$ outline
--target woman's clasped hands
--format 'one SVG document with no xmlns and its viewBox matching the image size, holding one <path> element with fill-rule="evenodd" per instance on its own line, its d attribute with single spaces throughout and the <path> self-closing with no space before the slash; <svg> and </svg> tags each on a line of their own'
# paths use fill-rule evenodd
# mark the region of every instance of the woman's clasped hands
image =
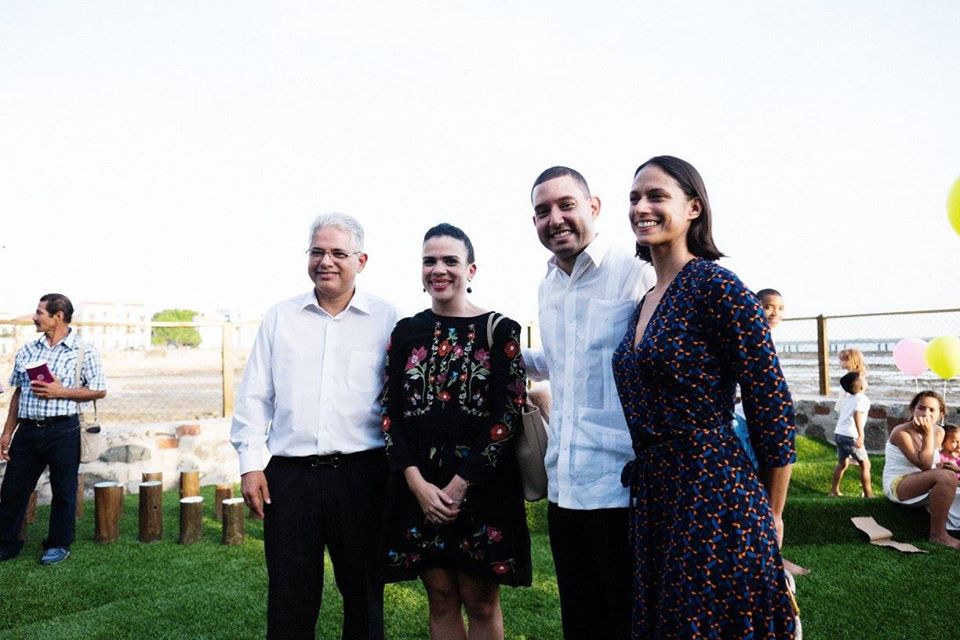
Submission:
<svg viewBox="0 0 960 640">
<path fill-rule="evenodd" d="M 454 521 L 458 516 L 466 495 L 467 482 L 458 476 L 456 476 L 442 489 L 420 477 L 413 482 L 411 488 L 424 514 L 426 522 L 436 525 L 448 524 Z"/>
</svg>

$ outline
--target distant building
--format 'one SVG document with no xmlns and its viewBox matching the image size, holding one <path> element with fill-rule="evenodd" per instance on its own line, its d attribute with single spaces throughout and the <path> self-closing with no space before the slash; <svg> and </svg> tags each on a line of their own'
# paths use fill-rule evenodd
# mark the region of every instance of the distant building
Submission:
<svg viewBox="0 0 960 640">
<path fill-rule="evenodd" d="M 195 316 L 193 321 L 199 323 L 216 323 L 212 326 L 203 326 L 197 327 L 201 337 L 200 349 L 222 349 L 223 331 L 222 324 L 226 322 L 234 323 L 234 340 L 233 347 L 241 351 L 247 351 L 251 349 L 258 330 L 262 314 L 251 310 L 235 307 L 228 309 L 206 310 Z"/>
<path fill-rule="evenodd" d="M 33 314 L 12 317 L 7 314 L 0 314 L 4 322 L 0 327 L 0 357 L 7 357 L 11 360 L 19 348 L 27 342 L 36 338 L 36 329 L 32 322 Z"/>
<path fill-rule="evenodd" d="M 217 311 L 206 310 L 194 316 L 192 321 L 198 323 L 211 323 L 213 324 L 202 326 L 198 326 L 197 330 L 200 335 L 200 341 L 199 348 L 207 350 L 217 350 L 221 349 L 223 333 L 222 325 L 227 321 L 227 317 Z"/>
<path fill-rule="evenodd" d="M 0 325 L 0 357 L 13 353 L 15 351 L 14 334 L 15 326 L 4 323 Z M 4 321 L 11 320 L 7 312 L 0 310 L 0 320 Z"/>
<path fill-rule="evenodd" d="M 110 302 L 81 302 L 76 305 L 73 320 L 84 340 L 101 351 L 130 349 L 143 350 L 150 348 L 151 341 L 150 316 L 145 305 L 138 303 Z"/>
</svg>

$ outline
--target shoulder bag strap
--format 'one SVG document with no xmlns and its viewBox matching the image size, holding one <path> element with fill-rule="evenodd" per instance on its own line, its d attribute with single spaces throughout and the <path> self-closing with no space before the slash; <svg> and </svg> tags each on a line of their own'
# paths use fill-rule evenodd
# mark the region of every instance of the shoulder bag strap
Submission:
<svg viewBox="0 0 960 640">
<path fill-rule="evenodd" d="M 83 386 L 82 381 L 82 369 L 84 362 L 86 351 L 85 343 L 78 338 L 79 347 L 79 352 L 76 363 L 75 372 L 75 387 L 79 387 Z M 76 402 L 78 415 L 82 424 L 84 422 L 83 417 L 82 405 L 80 401 Z M 98 423 L 96 400 L 93 400 L 94 412 L 94 422 Z"/>
<path fill-rule="evenodd" d="M 487 328 L 488 348 L 492 348 L 494 343 L 493 335 L 497 326 L 504 317 L 504 316 L 495 312 L 491 312 L 488 316 Z"/>
</svg>

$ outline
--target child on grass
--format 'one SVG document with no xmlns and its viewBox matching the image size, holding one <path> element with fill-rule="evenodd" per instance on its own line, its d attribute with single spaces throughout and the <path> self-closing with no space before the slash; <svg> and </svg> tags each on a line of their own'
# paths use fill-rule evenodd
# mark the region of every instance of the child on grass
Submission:
<svg viewBox="0 0 960 640">
<path fill-rule="evenodd" d="M 950 424 L 946 424 L 942 427 L 945 433 L 940 451 L 940 467 L 952 470 L 957 472 L 958 480 L 960 480 L 960 427 Z"/>
<path fill-rule="evenodd" d="M 861 351 L 854 348 L 848 348 L 840 351 L 838 355 L 840 366 L 845 370 L 849 372 L 858 372 L 861 376 L 864 392 L 868 387 L 866 377 L 868 369 Z"/>
<path fill-rule="evenodd" d="M 779 326 L 783 317 L 784 305 L 782 296 L 777 290 L 770 288 L 758 290 L 756 295 L 771 332 Z M 754 467 L 758 468 L 758 460 L 749 439 L 749 435 L 746 418 L 740 398 L 738 389 L 734 410 L 735 416 L 733 425 L 734 431 L 741 443 L 747 455 Z"/>
<path fill-rule="evenodd" d="M 860 467 L 860 477 L 864 497 L 870 498 L 874 497 L 871 485 L 870 462 L 864 447 L 864 429 L 871 402 L 863 392 L 864 386 L 863 377 L 858 371 L 850 371 L 841 378 L 840 383 L 847 395 L 838 402 L 839 417 L 835 430 L 835 437 L 838 462 L 834 472 L 830 496 L 841 496 L 840 485 L 850 457 L 856 459 Z"/>
<path fill-rule="evenodd" d="M 756 294 L 769 326 L 772 329 L 776 329 L 780 324 L 782 320 L 784 311 L 784 303 L 783 298 L 779 291 L 771 288 L 759 290 Z"/>
<path fill-rule="evenodd" d="M 771 332 L 779 326 L 783 318 L 784 308 L 783 298 L 779 291 L 771 288 L 759 290 L 756 294 Z M 741 442 L 748 457 L 755 468 L 759 467 L 755 452 L 749 440 L 749 433 L 745 415 L 739 395 L 739 388 L 735 403 L 735 416 L 733 424 L 734 432 Z M 810 574 L 810 570 L 799 565 L 782 556 L 783 565 L 787 572 L 793 576 Z"/>
<path fill-rule="evenodd" d="M 854 348 L 842 349 L 838 354 L 838 357 L 841 368 L 848 372 L 856 372 L 860 374 L 863 392 L 869 387 L 866 379 L 867 369 L 862 352 Z M 839 413 L 844 400 L 849 397 L 849 394 L 841 388 L 833 410 Z"/>
</svg>

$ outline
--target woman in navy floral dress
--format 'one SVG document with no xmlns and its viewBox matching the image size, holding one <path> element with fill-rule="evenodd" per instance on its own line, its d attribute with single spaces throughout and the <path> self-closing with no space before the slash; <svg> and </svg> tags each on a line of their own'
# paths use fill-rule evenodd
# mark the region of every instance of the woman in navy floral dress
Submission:
<svg viewBox="0 0 960 640">
<path fill-rule="evenodd" d="M 759 302 L 735 275 L 712 261 L 722 256 L 711 238 L 709 201 L 702 180 L 693 165 L 667 155 L 649 160 L 637 169 L 631 191 L 629 215 L 640 257 L 653 263 L 658 283 L 639 304 L 633 325 L 614 355 L 612 366 L 637 457 L 624 471 L 624 483 L 632 488 L 632 536 L 635 553 L 635 599 L 632 628 L 633 638 L 741 638 L 781 640 L 796 637 L 795 618 L 778 548 L 778 528 L 795 453 L 793 407 Z M 740 386 L 752 444 L 760 463 L 759 476 L 731 428 L 736 384 Z"/>
<path fill-rule="evenodd" d="M 471 637 L 503 638 L 498 585 L 529 586 L 531 582 L 530 544 L 519 472 L 513 450 L 513 437 L 519 428 L 526 381 L 519 345 L 520 326 L 504 316 L 493 326 L 493 345 L 487 341 L 489 313 L 467 301 L 467 284 L 476 271 L 472 244 L 462 230 L 444 223 L 428 231 L 424 240 L 422 277 L 424 287 L 432 299 L 431 308 L 397 323 L 388 352 L 388 380 L 383 402 L 383 427 L 392 474 L 387 513 L 387 581 L 421 578 L 428 593 L 431 638 L 447 639 L 467 638 L 461 610 L 466 610 Z"/>
</svg>

